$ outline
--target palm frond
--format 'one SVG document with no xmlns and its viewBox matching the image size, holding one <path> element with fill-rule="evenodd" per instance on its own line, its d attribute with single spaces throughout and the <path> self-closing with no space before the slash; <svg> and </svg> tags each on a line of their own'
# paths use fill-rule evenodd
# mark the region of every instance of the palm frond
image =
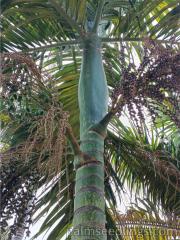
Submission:
<svg viewBox="0 0 180 240">
<path fill-rule="evenodd" d="M 135 192 L 144 191 L 144 194 L 149 196 L 154 202 L 158 202 L 165 208 L 174 209 L 178 215 L 179 202 L 178 198 L 179 194 L 179 155 L 174 155 L 173 140 L 169 140 L 169 144 L 165 142 L 162 142 L 161 137 L 163 133 L 155 136 L 150 134 L 145 130 L 143 135 L 138 134 L 138 131 L 134 127 L 132 128 L 126 127 L 117 119 L 112 122 L 112 131 L 109 132 L 109 137 L 107 140 L 107 157 L 111 163 L 121 182 L 127 181 L 131 190 L 134 190 Z M 158 186 L 162 186 L 159 190 Z"/>
</svg>

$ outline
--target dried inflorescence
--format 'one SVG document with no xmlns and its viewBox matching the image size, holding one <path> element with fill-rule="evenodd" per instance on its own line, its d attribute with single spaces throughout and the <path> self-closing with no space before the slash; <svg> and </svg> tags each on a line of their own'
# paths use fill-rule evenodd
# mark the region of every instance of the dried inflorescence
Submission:
<svg viewBox="0 0 180 240">
<path fill-rule="evenodd" d="M 1 177 L 0 182 L 1 186 L 0 191 L 1 199 L 0 222 L 0 227 L 5 231 L 8 224 L 8 220 L 13 217 L 14 218 L 12 226 L 10 228 L 10 235 L 15 235 L 19 227 L 26 229 L 29 234 L 29 226 L 34 208 L 35 194 L 39 184 L 39 180 L 43 178 L 52 178 L 56 175 L 61 172 L 61 166 L 66 146 L 66 131 L 69 127 L 68 120 L 69 114 L 63 110 L 61 104 L 53 98 L 47 87 L 47 76 L 42 75 L 35 63 L 31 58 L 23 54 L 15 53 L 6 53 L 1 55 L 1 62 L 2 62 L 0 78 L 1 88 L 1 99 L 4 105 L 3 111 L 10 115 L 9 126 L 13 120 L 16 124 L 13 130 L 14 141 L 19 140 L 11 147 L 1 154 Z"/>
<path fill-rule="evenodd" d="M 1 220 L 0 225 L 3 231 L 5 230 L 8 223 L 8 220 L 14 216 L 15 218 L 14 222 L 10 229 L 10 233 L 11 235 L 15 234 L 19 227 L 27 229 L 27 235 L 29 232 L 29 226 L 31 222 L 31 218 L 34 208 L 35 193 L 39 185 L 39 181 L 40 177 L 45 176 L 52 179 L 56 175 L 61 172 L 61 166 L 66 144 L 66 129 L 68 126 L 68 113 L 61 111 L 63 109 L 52 106 L 44 116 L 35 117 L 34 122 L 32 122 L 32 126 L 29 130 L 29 135 L 27 139 L 24 143 L 1 154 L 2 165 L 1 168 L 1 207 L 0 218 Z"/>
<path fill-rule="evenodd" d="M 144 52 L 144 56 L 142 61 L 139 67 L 136 67 L 134 63 L 126 64 L 125 57 L 125 46 L 121 45 L 120 59 L 120 63 L 122 71 L 122 78 L 119 84 L 115 88 L 112 95 L 113 108 L 115 109 L 120 116 L 123 106 L 126 105 L 129 113 L 131 117 L 139 128 L 140 128 L 139 122 L 144 122 L 145 118 L 144 112 L 148 110 L 154 122 L 157 115 L 158 116 L 161 112 L 167 115 L 180 127 L 180 106 L 179 102 L 180 90 L 180 82 L 179 78 L 180 68 L 180 54 L 164 48 L 159 46 L 154 42 L 147 39 L 145 42 Z"/>
<path fill-rule="evenodd" d="M 23 151 L 22 155 L 27 162 L 29 158 L 37 156 L 37 163 L 38 169 L 42 172 L 46 173 L 49 175 L 56 175 L 61 169 L 61 160 L 64 153 L 64 149 L 66 145 L 66 130 L 68 126 L 68 117 L 69 117 L 68 113 L 63 111 L 60 107 L 51 106 L 51 107 L 46 114 L 42 116 L 37 118 L 30 131 L 31 132 L 27 140 L 23 146 Z"/>
</svg>

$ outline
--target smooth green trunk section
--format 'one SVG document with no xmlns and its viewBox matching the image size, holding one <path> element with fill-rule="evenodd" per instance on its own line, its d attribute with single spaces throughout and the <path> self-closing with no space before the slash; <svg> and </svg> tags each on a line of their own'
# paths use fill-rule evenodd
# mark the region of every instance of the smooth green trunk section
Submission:
<svg viewBox="0 0 180 240">
<path fill-rule="evenodd" d="M 98 124 L 107 113 L 108 93 L 106 80 L 102 62 L 101 49 L 101 45 L 99 39 L 95 34 L 90 34 L 84 42 L 83 51 L 83 59 L 79 84 L 79 96 L 80 118 L 80 135 L 82 156 L 78 157 L 75 162 L 76 173 L 75 196 L 74 204 L 73 235 L 72 240 L 83 240 L 88 239 L 105 240 L 107 239 L 105 227 L 106 220 L 105 215 L 104 181 L 104 159 L 103 155 L 104 151 L 104 136 L 92 130 L 94 125 Z"/>
<path fill-rule="evenodd" d="M 106 79 L 102 61 L 101 50 L 101 44 L 99 38 L 95 35 L 91 34 L 84 43 L 83 56 L 80 78 L 79 83 L 79 96 L 80 118 L 80 127 L 81 137 L 86 133 L 89 127 L 97 123 L 105 116 L 107 112 L 108 100 L 108 92 Z"/>
</svg>

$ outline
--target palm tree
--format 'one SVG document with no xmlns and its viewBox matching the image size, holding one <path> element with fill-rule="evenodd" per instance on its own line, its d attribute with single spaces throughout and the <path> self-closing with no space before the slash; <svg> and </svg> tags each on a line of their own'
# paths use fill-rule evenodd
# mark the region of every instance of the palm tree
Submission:
<svg viewBox="0 0 180 240">
<path fill-rule="evenodd" d="M 10 190 L 4 194 L 4 204 L 5 208 L 10 205 L 9 199 L 16 199 L 21 189 L 21 195 L 20 202 L 25 197 L 24 212 L 26 212 L 28 204 L 34 197 L 32 193 L 35 189 L 31 190 L 31 194 L 24 190 L 23 180 L 28 190 L 33 181 L 33 185 L 36 189 L 49 181 L 50 186 L 34 207 L 38 209 L 45 203 L 49 204 L 40 213 L 38 217 L 44 214 L 51 205 L 55 207 L 48 216 L 42 226 L 39 233 L 43 232 L 59 219 L 58 224 L 49 235 L 49 239 L 59 239 L 70 230 L 74 239 L 87 239 L 107 239 L 106 229 L 116 228 L 114 219 L 109 207 L 115 211 L 116 197 L 110 184 L 112 180 L 119 193 L 125 180 L 131 177 L 131 186 L 145 184 L 149 194 L 154 200 L 158 200 L 163 206 L 174 210 L 173 206 L 178 207 L 178 172 L 177 167 L 171 167 L 167 175 L 162 174 L 163 163 L 159 165 L 159 160 L 152 163 L 148 157 L 151 151 L 142 149 L 138 144 L 139 139 L 148 141 L 141 131 L 140 138 L 127 131 L 115 115 L 120 114 L 124 106 L 128 106 L 132 117 L 132 99 L 137 96 L 133 92 L 129 103 L 127 96 L 125 77 L 130 83 L 125 66 L 132 61 L 132 51 L 136 52 L 138 58 L 142 61 L 143 44 L 145 37 L 149 36 L 165 48 L 174 44 L 174 49 L 178 48 L 178 16 L 179 6 L 177 1 L 160 0 L 156 1 L 84 1 L 80 0 L 74 1 L 41 0 L 31 1 L 1 1 L 2 13 L 2 31 L 1 52 L 3 52 L 3 74 L 14 76 L 8 86 L 2 76 L 4 90 L 1 119 L 5 119 L 3 127 L 5 133 L 4 140 L 8 146 L 3 159 L 11 159 L 9 164 L 3 164 L 3 170 L 7 179 L 5 188 Z M 154 98 L 146 88 L 147 95 L 142 98 L 147 99 L 146 106 L 152 111 L 154 105 L 158 112 L 169 114 L 171 120 L 179 125 L 172 102 L 166 95 L 161 94 L 162 105 L 156 103 L 159 98 L 158 91 Z M 177 54 L 164 58 L 170 63 L 177 61 Z M 173 194 L 173 200 L 167 203 L 165 193 Z M 18 215 L 20 209 L 19 204 L 16 211 L 18 217 L 17 222 L 21 222 L 24 216 Z M 142 158 L 146 159 L 151 169 L 146 169 L 142 162 Z M 16 178 L 18 184 L 13 190 L 10 183 Z M 162 62 L 156 62 L 154 71 L 159 70 Z M 107 132 L 107 127 L 110 122 L 115 130 Z M 6 168 L 13 169 L 14 173 L 13 177 L 7 172 Z M 174 94 L 176 90 L 167 84 L 167 88 Z M 156 187 L 159 183 L 163 184 L 162 192 Z M 75 181 L 75 197 L 74 202 L 72 191 Z M 177 173 L 177 179 L 169 175 L 173 172 Z M 167 189 L 166 182 L 171 184 L 172 189 Z M 176 126 L 170 122 L 172 128 L 178 131 Z M 111 140 L 104 145 L 104 138 Z M 108 105 L 109 92 L 112 100 Z M 116 135 L 114 131 L 120 128 L 120 132 Z M 108 239 L 115 239 L 116 236 L 108 236 Z M 123 85 L 124 95 L 120 91 Z M 164 107 L 168 107 L 168 112 L 164 111 Z M 121 146 L 118 155 L 117 146 Z M 22 164 L 22 155 L 26 163 Z M 42 74 L 45 68 L 47 75 Z M 174 80 L 177 74 L 173 72 Z M 133 158 L 133 164 L 128 161 Z M 149 99 L 153 99 L 148 106 Z M 118 161 L 123 158 L 122 164 Z M 58 198 L 58 193 L 63 197 Z M 25 87 L 21 87 L 24 81 Z M 163 76 L 168 73 L 162 72 Z M 12 208 L 7 215 L 11 214 Z M 70 116 L 68 121 L 68 115 L 67 110 Z"/>
</svg>

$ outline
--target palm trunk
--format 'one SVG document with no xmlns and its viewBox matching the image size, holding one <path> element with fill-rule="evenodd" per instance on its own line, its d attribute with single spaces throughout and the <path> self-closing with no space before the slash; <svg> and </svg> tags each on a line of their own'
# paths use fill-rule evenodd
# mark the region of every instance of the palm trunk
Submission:
<svg viewBox="0 0 180 240">
<path fill-rule="evenodd" d="M 82 156 L 79 156 L 75 163 L 76 173 L 75 198 L 74 203 L 73 236 L 73 240 L 98 239 L 103 240 L 107 239 L 105 228 L 106 219 L 105 216 L 104 182 L 104 157 L 103 159 L 104 145 L 105 129 L 98 129 L 93 127 L 98 124 L 107 113 L 108 99 L 108 93 L 107 84 L 102 61 L 101 50 L 101 44 L 99 39 L 96 34 L 91 33 L 84 42 L 83 51 L 83 59 L 79 84 L 79 92 L 80 122 L 80 135 Z"/>
</svg>

